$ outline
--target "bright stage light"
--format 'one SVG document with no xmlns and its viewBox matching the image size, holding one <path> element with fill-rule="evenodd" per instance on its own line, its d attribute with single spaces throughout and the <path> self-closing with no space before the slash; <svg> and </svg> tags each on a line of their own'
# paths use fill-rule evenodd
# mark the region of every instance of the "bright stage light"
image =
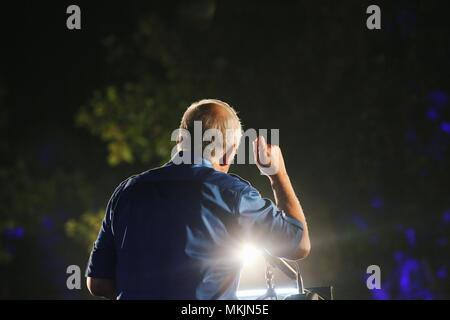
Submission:
<svg viewBox="0 0 450 320">
<path fill-rule="evenodd" d="M 262 251 L 255 246 L 247 243 L 242 246 L 239 256 L 244 265 L 244 266 L 248 266 L 254 263 L 258 258 L 262 257 Z"/>
<path fill-rule="evenodd" d="M 258 289 L 252 289 L 238 290 L 236 294 L 237 298 L 243 300 L 253 300 L 263 295 L 267 292 L 267 288 L 262 288 Z M 298 289 L 294 287 L 281 287 L 279 288 L 275 288 L 275 290 L 280 299 L 282 299 L 287 296 L 290 295 L 294 294 L 298 294 Z"/>
</svg>

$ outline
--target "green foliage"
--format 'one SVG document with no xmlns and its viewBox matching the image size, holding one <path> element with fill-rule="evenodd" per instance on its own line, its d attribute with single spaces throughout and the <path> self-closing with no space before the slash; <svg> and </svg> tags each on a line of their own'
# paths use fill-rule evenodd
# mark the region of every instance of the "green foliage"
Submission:
<svg viewBox="0 0 450 320">
<path fill-rule="evenodd" d="M 102 92 L 96 92 L 88 107 L 81 108 L 76 120 L 79 125 L 89 129 L 91 133 L 97 136 L 108 145 L 108 163 L 113 166 L 123 163 L 133 163 L 137 161 L 144 163 L 151 163 L 168 157 L 171 148 L 169 128 L 174 127 L 168 124 L 173 124 L 170 105 L 165 104 L 162 98 L 151 95 L 145 85 L 139 84 L 127 84 L 119 88 L 111 85 Z"/>
<path fill-rule="evenodd" d="M 87 105 L 81 108 L 76 117 L 77 124 L 87 129 L 106 143 L 108 150 L 108 162 L 112 167 L 123 163 L 130 164 L 135 163 L 158 164 L 167 159 L 173 145 L 170 140 L 170 134 L 177 127 L 180 111 L 185 107 L 191 96 L 189 86 L 183 78 L 184 73 L 179 64 L 181 48 L 181 41 L 172 33 L 154 16 L 141 21 L 138 25 L 137 32 L 127 41 L 122 41 L 113 36 L 106 38 L 105 44 L 109 52 L 108 59 L 121 78 L 125 77 L 127 82 L 108 86 L 102 90 L 96 91 Z"/>
<path fill-rule="evenodd" d="M 26 238 L 27 246 L 44 233 L 43 223 L 46 219 L 57 228 L 61 225 L 65 215 L 72 215 L 88 205 L 92 189 L 85 179 L 83 174 L 78 171 L 67 171 L 60 167 L 50 171 L 46 171 L 30 160 L 30 155 L 34 155 L 32 150 L 18 154 L 14 150 L 12 141 L 7 138 L 11 136 L 10 113 L 4 104 L 7 91 L 0 86 L 0 184 L 2 188 L 0 195 L 0 200 L 2 204 L 0 208 L 0 265 L 10 264 L 14 259 L 12 252 L 9 248 L 14 248 L 17 243 Z M 14 230 L 16 227 L 22 230 L 19 239 L 11 239 L 6 236 L 8 230 Z"/>
<path fill-rule="evenodd" d="M 100 210 L 98 211 L 88 211 L 82 214 L 79 218 L 75 219 L 70 219 L 65 225 L 65 229 L 68 236 L 76 241 L 89 250 L 90 250 L 93 244 L 96 239 L 102 220 L 105 214 L 105 210 Z"/>
<path fill-rule="evenodd" d="M 106 38 L 104 44 L 108 50 L 107 58 L 112 68 L 111 78 L 117 73 L 120 79 L 100 90 L 96 90 L 86 105 L 80 108 L 75 120 L 77 125 L 86 129 L 106 144 L 108 152 L 107 161 L 112 168 L 121 164 L 136 165 L 143 164 L 149 166 L 158 165 L 168 160 L 173 144 L 170 139 L 172 131 L 177 128 L 180 114 L 192 98 L 192 87 L 185 77 L 188 73 L 180 63 L 183 59 L 183 43 L 176 32 L 172 31 L 156 17 L 150 16 L 140 21 L 134 34 L 125 41 L 113 35 Z M 104 211 L 88 210 L 77 218 L 71 219 L 65 224 L 66 234 L 86 249 L 90 249 L 97 236 Z"/>
<path fill-rule="evenodd" d="M 62 212 L 69 215 L 75 213 L 82 208 L 88 206 L 91 189 L 81 174 L 74 172 L 69 173 L 62 170 L 56 170 L 51 174 L 44 178 L 35 174 L 28 164 L 24 161 L 18 161 L 13 165 L 0 167 L 0 181 L 1 185 L 6 186 L 0 194 L 0 200 L 2 204 L 0 211 L 0 233 L 4 234 L 5 230 L 12 228 L 19 227 L 23 228 L 28 238 L 33 239 L 42 233 L 42 225 L 44 217 L 51 219 L 56 222 L 55 225 L 58 226 L 60 221 L 64 219 Z M 6 250 L 4 240 L 0 239 L 0 264 L 10 262 L 9 254 Z"/>
</svg>

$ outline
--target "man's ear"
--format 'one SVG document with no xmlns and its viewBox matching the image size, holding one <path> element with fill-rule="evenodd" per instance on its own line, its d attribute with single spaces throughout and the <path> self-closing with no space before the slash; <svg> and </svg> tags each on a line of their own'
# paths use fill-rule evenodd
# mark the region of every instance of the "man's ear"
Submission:
<svg viewBox="0 0 450 320">
<path fill-rule="evenodd" d="M 227 149 L 222 158 L 222 160 L 220 164 L 222 166 L 226 166 L 231 164 L 235 155 L 236 147 L 236 145 L 234 144 L 229 148 Z"/>
</svg>

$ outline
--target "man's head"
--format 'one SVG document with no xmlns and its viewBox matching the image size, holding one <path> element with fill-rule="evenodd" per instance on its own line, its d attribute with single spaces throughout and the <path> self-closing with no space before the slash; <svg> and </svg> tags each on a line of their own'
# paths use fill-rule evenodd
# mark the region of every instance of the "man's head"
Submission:
<svg viewBox="0 0 450 320">
<path fill-rule="evenodd" d="M 214 166 L 221 165 L 222 169 L 228 169 L 230 163 L 236 153 L 242 134 L 242 130 L 241 123 L 235 110 L 228 104 L 222 101 L 214 99 L 204 99 L 190 105 L 185 112 L 180 123 L 180 128 L 189 131 L 191 138 L 191 145 L 182 142 L 183 139 L 181 134 L 179 140 L 181 149 L 192 148 L 192 142 L 198 141 L 202 141 L 201 150 L 203 155 L 208 154 L 207 158 L 212 162 Z M 193 136 L 198 133 L 193 129 L 200 124 L 201 121 L 201 138 Z M 208 146 L 211 146 L 211 142 L 219 143 L 217 148 L 208 152 Z M 223 141 L 218 141 L 216 133 L 220 134 Z"/>
</svg>

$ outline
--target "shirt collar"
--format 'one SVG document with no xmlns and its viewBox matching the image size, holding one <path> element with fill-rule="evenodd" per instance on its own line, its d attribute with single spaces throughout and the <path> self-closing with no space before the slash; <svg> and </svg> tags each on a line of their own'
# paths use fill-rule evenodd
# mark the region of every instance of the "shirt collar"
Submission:
<svg viewBox="0 0 450 320">
<path fill-rule="evenodd" d="M 192 163 L 187 163 L 188 165 L 197 166 L 203 166 L 213 168 L 211 161 L 202 157 L 203 158 L 193 158 L 192 161 L 193 159 Z M 181 158 L 183 154 L 183 151 L 180 151 L 172 157 L 172 158 L 166 165 L 172 164 L 176 165 L 176 163 L 181 164 L 186 164 L 180 160 L 176 161 L 173 161 L 177 158 Z"/>
</svg>

